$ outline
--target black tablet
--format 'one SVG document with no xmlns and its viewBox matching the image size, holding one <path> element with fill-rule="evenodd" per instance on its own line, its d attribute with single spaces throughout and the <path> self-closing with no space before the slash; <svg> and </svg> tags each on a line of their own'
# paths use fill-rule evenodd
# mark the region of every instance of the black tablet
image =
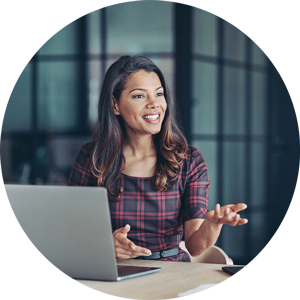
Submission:
<svg viewBox="0 0 300 300">
<path fill-rule="evenodd" d="M 295 266 L 267 266 L 259 265 L 257 266 L 232 266 L 222 267 L 222 270 L 227 273 L 234 276 L 300 276 L 300 267 L 299 265 Z"/>
</svg>

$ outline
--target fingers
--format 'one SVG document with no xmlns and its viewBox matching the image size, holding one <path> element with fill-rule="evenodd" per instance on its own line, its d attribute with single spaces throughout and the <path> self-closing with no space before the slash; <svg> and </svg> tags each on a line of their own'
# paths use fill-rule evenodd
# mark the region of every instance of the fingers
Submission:
<svg viewBox="0 0 300 300">
<path fill-rule="evenodd" d="M 231 213 L 230 213 L 224 217 L 223 222 L 224 220 L 224 224 L 227 224 L 231 226 L 242 225 L 248 223 L 248 219 L 244 218 L 241 218 L 239 214 Z"/>
<path fill-rule="evenodd" d="M 126 248 L 130 249 L 134 250 L 135 248 L 135 244 L 130 240 L 123 234 L 121 232 L 117 232 L 114 236 L 116 240 L 116 242 L 117 242 L 125 247 L 128 247 Z"/>
<path fill-rule="evenodd" d="M 116 241 L 115 246 L 116 248 L 120 248 L 125 250 L 123 251 L 128 251 L 132 253 L 137 256 L 145 255 L 150 255 L 151 253 L 151 251 L 149 249 L 141 247 L 136 245 L 131 241 L 128 239 L 123 243 L 118 243 L 118 241 Z"/>
<path fill-rule="evenodd" d="M 131 228 L 129 224 L 126 224 L 124 227 L 120 228 L 121 231 L 124 235 L 128 233 L 129 232 Z"/>
<path fill-rule="evenodd" d="M 227 223 L 228 225 L 232 226 L 236 226 L 240 220 L 240 216 L 241 215 L 237 214 L 232 218 L 232 220 Z"/>
<path fill-rule="evenodd" d="M 220 208 L 220 204 L 216 204 L 215 207 L 214 215 L 213 216 L 213 220 L 215 223 L 219 223 L 220 219 L 221 219 Z"/>
<path fill-rule="evenodd" d="M 225 224 L 230 222 L 234 216 L 231 212 L 230 208 L 226 208 L 222 219 L 222 223 L 224 223 Z"/>
<path fill-rule="evenodd" d="M 151 251 L 148 249 L 135 245 L 132 241 L 127 238 L 127 234 L 130 230 L 130 224 L 129 226 L 128 224 L 123 227 L 114 231 L 113 235 L 115 250 L 116 256 L 117 258 L 126 259 L 133 258 L 139 256 L 147 256 L 151 255 Z"/>
<path fill-rule="evenodd" d="M 214 222 L 218 224 L 225 224 L 232 220 L 232 219 L 235 215 L 236 214 L 232 212 L 230 208 L 225 206 L 221 208 L 219 204 L 216 204 L 213 218 Z"/>
<path fill-rule="evenodd" d="M 232 205 L 233 204 L 222 206 L 221 208 L 219 204 L 216 204 L 214 212 L 212 219 L 214 219 L 212 221 L 217 224 L 227 224 L 231 226 L 242 225 L 248 223 L 248 220 L 244 218 L 241 218 L 239 214 L 235 212 L 238 211 L 246 209 L 247 205 L 243 203 L 238 203 L 240 204 Z"/>
<path fill-rule="evenodd" d="M 233 216 L 234 218 L 235 213 L 232 212 L 229 207 L 220 207 L 220 204 L 216 204 L 213 217 L 213 222 L 217 224 L 225 224 L 232 220 Z"/>
<path fill-rule="evenodd" d="M 115 247 L 116 257 L 121 259 L 125 259 L 134 258 L 140 256 L 147 256 L 151 255 L 151 251 L 148 249 L 140 247 L 137 247 L 135 251 L 126 249 L 127 248 L 120 247 L 116 246 L 118 247 Z"/>
<path fill-rule="evenodd" d="M 131 259 L 141 256 L 147 256 L 149 255 L 134 253 L 128 253 L 130 252 L 126 253 L 122 251 L 121 252 L 117 252 L 116 250 L 116 258 L 121 259 Z"/>
<path fill-rule="evenodd" d="M 237 225 L 243 225 L 248 223 L 248 219 L 244 218 L 242 219 L 240 219 Z"/>
<path fill-rule="evenodd" d="M 231 226 L 242 225 L 249 223 L 247 222 L 249 221 L 245 218 L 241 218 L 239 214 L 235 214 L 235 215 L 232 219 L 232 220 L 227 223 Z M 243 203 L 239 203 L 235 205 L 230 205 L 230 209 L 235 213 L 246 209 L 247 207 L 247 205 Z"/>
<path fill-rule="evenodd" d="M 231 210 L 236 213 L 237 212 L 244 210 L 248 207 L 247 206 L 245 203 L 237 203 L 239 204 L 231 205 L 233 204 L 229 205 L 225 205 L 229 207 L 230 207 Z"/>
</svg>

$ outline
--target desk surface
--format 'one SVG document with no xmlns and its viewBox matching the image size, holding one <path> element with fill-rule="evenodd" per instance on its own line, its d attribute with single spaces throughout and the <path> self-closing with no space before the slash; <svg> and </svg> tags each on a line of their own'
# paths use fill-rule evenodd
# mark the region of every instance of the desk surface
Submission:
<svg viewBox="0 0 300 300">
<path fill-rule="evenodd" d="M 222 271 L 222 265 L 218 264 L 185 263 L 183 262 L 171 262 L 147 260 L 132 260 L 117 260 L 118 265 L 148 266 L 153 267 L 160 267 L 163 269 L 156 273 L 117 282 L 78 280 L 77 281 L 91 288 L 108 294 L 125 298 L 136 299 L 163 299 L 176 298 L 178 294 L 197 287 L 202 284 L 207 284 L 220 283 L 231 276 Z"/>
</svg>

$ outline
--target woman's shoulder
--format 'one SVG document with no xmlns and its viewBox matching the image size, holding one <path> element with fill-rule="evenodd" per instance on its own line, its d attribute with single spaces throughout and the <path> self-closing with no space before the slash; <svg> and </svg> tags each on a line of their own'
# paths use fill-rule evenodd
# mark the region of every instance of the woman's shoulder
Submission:
<svg viewBox="0 0 300 300">
<path fill-rule="evenodd" d="M 185 159 L 187 161 L 192 161 L 196 159 L 201 160 L 205 161 L 204 160 L 203 155 L 201 153 L 199 149 L 190 145 L 188 145 L 188 148 L 186 152 Z"/>
<path fill-rule="evenodd" d="M 80 152 L 84 152 L 86 154 L 90 154 L 92 151 L 94 147 L 94 142 L 89 142 L 81 146 L 80 151 Z"/>
<path fill-rule="evenodd" d="M 82 161 L 80 162 L 85 163 L 87 159 L 89 159 L 91 155 L 92 151 L 94 147 L 94 142 L 88 142 L 80 147 L 79 152 L 76 159 L 77 162 Z"/>
<path fill-rule="evenodd" d="M 182 172 L 184 172 L 188 174 L 190 172 L 196 168 L 201 167 L 206 167 L 206 163 L 203 156 L 198 148 L 188 145 L 188 148 L 185 155 L 185 159 L 183 160 L 181 168 Z"/>
<path fill-rule="evenodd" d="M 182 179 L 185 180 L 189 180 L 189 178 L 198 178 L 201 176 L 205 176 L 202 174 L 207 174 L 207 166 L 203 156 L 198 148 L 188 145 L 188 148 L 186 152 L 186 155 L 181 168 Z"/>
</svg>

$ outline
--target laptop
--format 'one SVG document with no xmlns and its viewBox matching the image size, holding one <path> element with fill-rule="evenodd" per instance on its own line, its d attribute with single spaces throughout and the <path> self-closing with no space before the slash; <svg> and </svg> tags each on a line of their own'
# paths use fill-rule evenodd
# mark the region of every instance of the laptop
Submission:
<svg viewBox="0 0 300 300">
<path fill-rule="evenodd" d="M 75 279 L 117 281 L 157 272 L 162 268 L 128 266 L 118 266 L 116 262 L 109 208 L 106 188 L 97 187 L 77 187 L 55 186 L 17 185 L 6 184 L 5 188 L 13 210 L 21 226 L 31 241 L 42 254 L 54 265 L 64 273 Z"/>
<path fill-rule="evenodd" d="M 268 265 L 270 266 L 261 265 L 253 266 L 255 265 L 251 266 L 230 266 L 222 267 L 222 270 L 227 273 L 234 276 L 300 276 L 300 266 L 296 265 L 295 266 L 291 265 Z"/>
</svg>

